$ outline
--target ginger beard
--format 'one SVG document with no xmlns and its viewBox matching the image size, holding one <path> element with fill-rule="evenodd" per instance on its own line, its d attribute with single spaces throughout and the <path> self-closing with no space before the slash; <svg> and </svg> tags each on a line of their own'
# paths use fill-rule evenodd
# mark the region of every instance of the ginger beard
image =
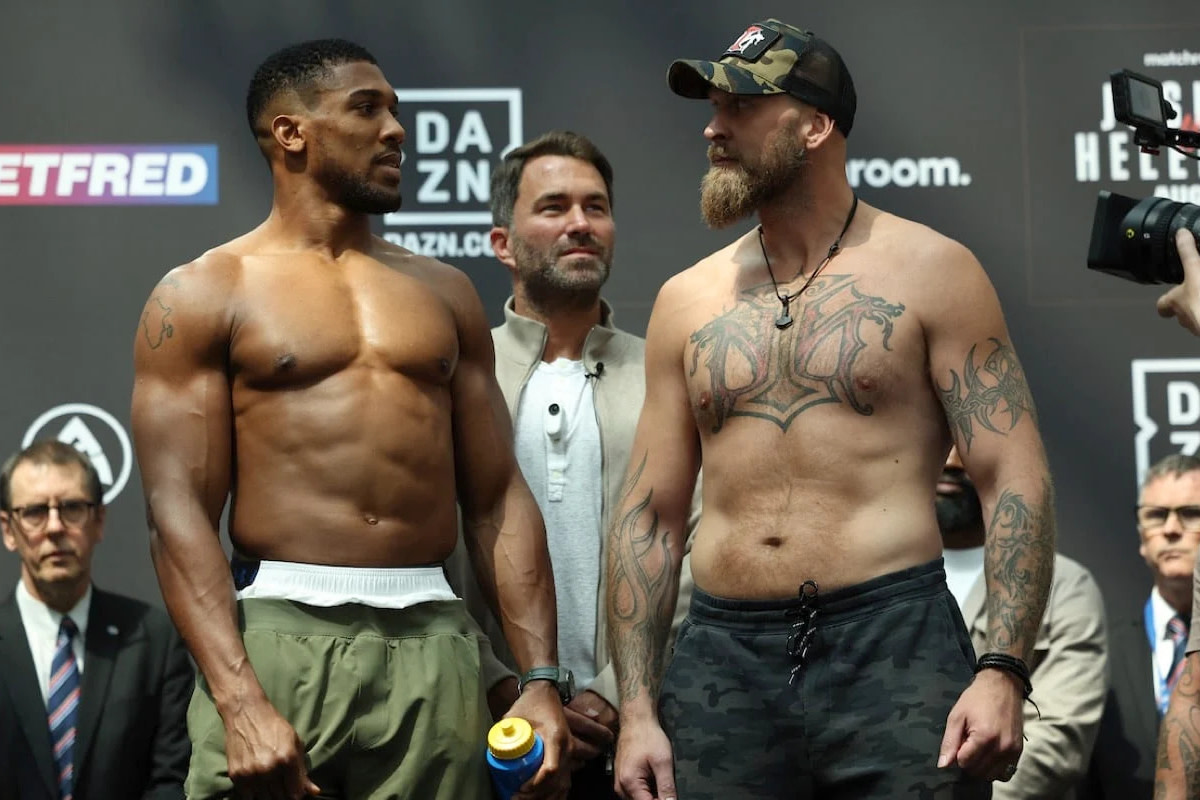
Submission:
<svg viewBox="0 0 1200 800">
<path fill-rule="evenodd" d="M 765 142 L 761 156 L 757 160 L 736 154 L 719 144 L 710 144 L 708 151 L 709 162 L 718 157 L 736 159 L 736 164 L 727 166 L 711 166 L 703 178 L 701 188 L 701 214 L 706 224 L 713 229 L 724 228 L 744 218 L 785 193 L 794 185 L 805 162 L 806 150 L 795 138 L 800 123 L 796 122 L 770 135 Z"/>
</svg>

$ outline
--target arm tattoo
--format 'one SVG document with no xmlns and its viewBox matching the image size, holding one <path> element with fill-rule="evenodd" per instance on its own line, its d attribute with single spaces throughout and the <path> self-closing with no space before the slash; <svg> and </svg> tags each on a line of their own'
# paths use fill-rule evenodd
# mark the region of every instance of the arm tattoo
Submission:
<svg viewBox="0 0 1200 800">
<path fill-rule="evenodd" d="M 692 333 L 691 375 L 695 377 L 702 356 L 709 375 L 714 406 L 713 434 L 720 431 L 728 418 L 743 416 L 769 420 L 785 432 L 796 417 L 807 408 L 824 403 L 846 403 L 859 414 L 872 415 L 874 407 L 855 393 L 855 364 L 870 340 L 880 340 L 882 348 L 888 351 L 895 320 L 906 308 L 857 291 L 852 275 L 827 275 L 817 280 L 805 294 L 796 325 L 781 331 L 775 325 L 779 307 L 773 292 L 763 296 L 763 286 L 745 290 L 736 306 Z"/>
<path fill-rule="evenodd" d="M 147 305 L 141 319 L 142 327 L 148 346 L 152 349 L 157 349 L 162 345 L 165 338 L 172 338 L 174 331 L 173 325 L 168 321 L 173 309 L 165 304 L 155 295 Z"/>
<path fill-rule="evenodd" d="M 1041 503 L 1031 509 L 1023 495 L 1006 490 L 999 497 L 989 528 L 985 548 L 985 568 L 987 572 L 989 644 L 992 648 L 1011 652 L 1025 658 L 1033 645 L 1049 593 L 1054 560 L 1053 490 L 1049 480 L 1043 479 Z"/>
<path fill-rule="evenodd" d="M 657 512 L 643 519 L 654 493 L 651 488 L 640 501 L 628 506 L 646 463 L 644 455 L 642 461 L 625 486 L 620 508 L 630 507 L 611 532 L 609 574 L 608 578 L 609 636 L 622 701 L 637 697 L 643 689 L 654 699 L 660 685 L 666 637 L 672 621 L 678 577 L 674 571 L 667 530 L 660 530 Z"/>
<path fill-rule="evenodd" d="M 995 346 L 979 368 L 975 366 L 976 345 L 972 345 L 966 357 L 962 376 L 951 369 L 949 386 L 943 388 L 939 380 L 937 386 L 948 421 L 953 429 L 958 429 L 965 450 L 969 450 L 975 432 L 974 423 L 985 429 L 1002 434 L 1012 430 L 1020 420 L 1023 414 L 1028 413 L 1036 422 L 1036 412 L 1023 370 L 1013 349 L 994 337 L 989 339 Z"/>
<path fill-rule="evenodd" d="M 1200 797 L 1200 669 L 1197 664 L 1198 657 L 1194 654 L 1187 656 L 1183 672 L 1173 692 L 1169 708 L 1163 720 L 1158 742 L 1155 798 L 1178 797 Z"/>
</svg>

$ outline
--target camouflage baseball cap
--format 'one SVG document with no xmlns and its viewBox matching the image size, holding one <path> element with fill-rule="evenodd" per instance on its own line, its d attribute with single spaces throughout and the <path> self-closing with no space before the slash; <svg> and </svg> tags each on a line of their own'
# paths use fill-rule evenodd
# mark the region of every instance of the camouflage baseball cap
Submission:
<svg viewBox="0 0 1200 800">
<path fill-rule="evenodd" d="M 705 99 L 713 87 L 735 94 L 761 95 L 787 93 L 829 115 L 844 135 L 849 135 L 856 110 L 856 95 L 852 79 L 841 57 L 833 47 L 812 33 L 771 18 L 751 25 L 726 49 L 719 61 L 690 60 L 682 59 L 672 62 L 668 72 L 668 84 L 675 93 L 687 98 Z"/>
</svg>

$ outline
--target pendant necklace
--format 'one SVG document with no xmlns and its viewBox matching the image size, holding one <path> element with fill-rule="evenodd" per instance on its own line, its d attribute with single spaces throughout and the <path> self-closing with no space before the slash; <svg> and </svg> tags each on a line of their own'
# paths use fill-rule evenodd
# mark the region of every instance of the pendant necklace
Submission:
<svg viewBox="0 0 1200 800">
<path fill-rule="evenodd" d="M 783 330 L 791 326 L 794 321 L 789 311 L 790 303 L 802 295 L 821 271 L 839 250 L 841 242 L 855 215 L 858 203 L 857 195 L 855 193 L 851 207 L 841 231 L 836 239 L 830 247 L 824 259 L 814 270 L 798 291 L 788 294 L 781 294 L 771 267 L 763 239 L 762 225 L 758 225 L 758 234 L 760 245 L 774 291 L 782 306 L 781 314 L 775 319 L 775 325 L 778 329 Z"/>
</svg>

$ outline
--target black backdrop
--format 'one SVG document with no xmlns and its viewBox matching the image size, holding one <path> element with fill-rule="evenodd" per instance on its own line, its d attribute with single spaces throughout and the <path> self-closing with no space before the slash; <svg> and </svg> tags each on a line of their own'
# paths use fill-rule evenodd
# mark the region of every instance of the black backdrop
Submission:
<svg viewBox="0 0 1200 800">
<path fill-rule="evenodd" d="M 752 20 L 771 15 L 819 32 L 841 49 L 858 85 L 859 111 L 850 143 L 851 175 L 865 200 L 936 228 L 972 247 L 995 282 L 1034 391 L 1059 493 L 1060 548 L 1094 570 L 1111 604 L 1139 603 L 1150 582 L 1138 555 L 1133 514 L 1139 468 L 1163 454 L 1200 445 L 1200 343 L 1153 313 L 1157 291 L 1086 271 L 1085 258 L 1095 194 L 1101 187 L 1138 197 L 1158 192 L 1200 203 L 1197 163 L 1139 157 L 1124 130 L 1104 118 L 1107 74 L 1124 66 L 1163 80 L 1188 126 L 1200 115 L 1200 12 L 1196 4 L 1113 0 L 822 3 L 611 0 L 593 4 L 468 0 L 379 3 L 254 2 L 155 3 L 117 0 L 110 3 L 4 2 L 0 62 L 0 445 L 11 452 L 30 434 L 59 435 L 94 453 L 104 466 L 111 500 L 108 534 L 95 559 L 98 583 L 159 602 L 150 562 L 137 472 L 121 442 L 128 429 L 132 340 L 145 297 L 162 272 L 257 224 L 270 207 L 270 181 L 244 121 L 243 97 L 252 69 L 269 51 L 301 39 L 343 35 L 372 49 L 404 101 L 406 216 L 379 221 L 378 231 L 460 266 L 473 277 L 495 320 L 508 287 L 505 271 L 481 248 L 487 170 L 506 146 L 552 128 L 572 128 L 592 137 L 615 163 L 619 242 L 608 294 L 622 326 L 642 333 L 654 294 L 663 280 L 737 234 L 705 230 L 696 209 L 707 105 L 674 98 L 665 87 L 664 72 L 672 57 L 716 57 Z M 44 187 L 31 185 L 30 152 L 65 169 L 71 152 L 92 155 L 63 194 L 97 188 L 90 204 L 65 204 L 54 169 Z M 216 146 L 209 176 L 179 172 L 174 183 L 203 182 L 205 191 L 172 198 L 167 145 L 203 158 L 203 146 Z M 134 153 L 127 181 L 96 179 L 102 153 Z M 17 579 L 17 560 L 0 555 L 0 589 Z"/>
</svg>

